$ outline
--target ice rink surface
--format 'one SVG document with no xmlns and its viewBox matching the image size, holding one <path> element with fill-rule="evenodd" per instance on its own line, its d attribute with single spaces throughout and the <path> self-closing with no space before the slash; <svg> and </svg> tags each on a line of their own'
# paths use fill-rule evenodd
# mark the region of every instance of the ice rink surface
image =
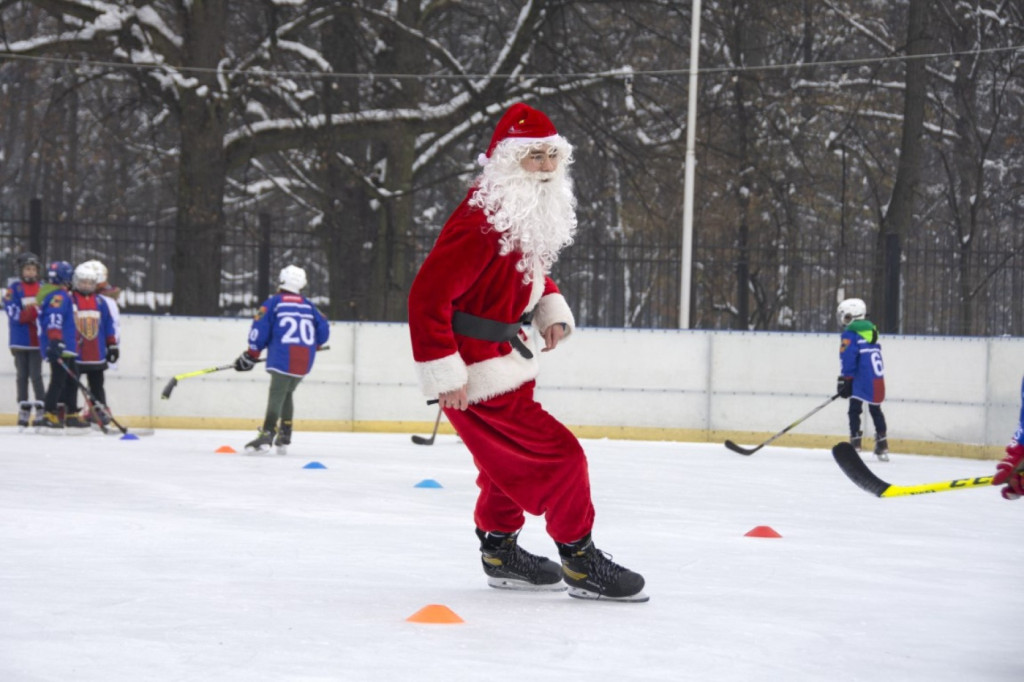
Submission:
<svg viewBox="0 0 1024 682">
<path fill-rule="evenodd" d="M 225 444 L 240 451 L 253 432 L 163 430 L 134 441 L 102 436 L 58 437 L 18 434 L 12 426 L 0 431 L 0 680 L 7 682 L 219 681 L 457 680 L 924 680 L 1024 680 L 1017 642 L 1024 622 L 1024 501 L 1006 502 L 994 487 L 880 500 L 853 486 L 826 451 L 768 447 L 747 458 L 715 444 L 586 440 L 597 516 L 596 545 L 646 577 L 650 603 L 634 604 L 579 601 L 560 593 L 520 593 L 487 588 L 473 531 L 474 471 L 468 452 L 454 436 L 440 436 L 432 447 L 413 444 L 407 434 L 297 433 L 287 457 L 216 453 Z M 868 460 L 873 470 L 890 483 L 911 484 L 991 474 L 995 462 L 894 454 L 887 465 Z M 541 519 L 529 518 L 520 540 L 525 549 L 555 557 Z M 419 624 L 406 619 L 429 604 L 445 605 L 465 621 L 459 624 Z M 770 526 L 781 538 L 746 537 L 756 526 Z"/>
</svg>

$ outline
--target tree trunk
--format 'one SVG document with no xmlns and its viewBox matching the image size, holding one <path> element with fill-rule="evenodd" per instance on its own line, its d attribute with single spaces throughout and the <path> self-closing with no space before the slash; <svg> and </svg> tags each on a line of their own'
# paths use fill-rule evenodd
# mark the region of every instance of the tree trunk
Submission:
<svg viewBox="0 0 1024 682">
<path fill-rule="evenodd" d="M 373 196 L 350 169 L 339 159 L 338 154 L 350 159 L 368 158 L 372 141 L 343 135 L 332 128 L 322 142 L 321 161 L 323 193 L 320 200 L 323 221 L 316 231 L 327 258 L 329 273 L 330 318 L 340 320 L 369 320 L 367 303 L 369 280 L 365 244 L 372 241 L 374 213 L 371 208 Z M 322 35 L 324 55 L 338 71 L 357 71 L 360 27 L 353 13 L 341 12 L 324 25 Z M 353 79 L 342 79 L 338 81 L 325 81 L 323 85 L 324 110 L 327 115 L 361 110 L 359 83 Z"/>
<path fill-rule="evenodd" d="M 910 0 L 907 36 L 907 55 L 911 58 L 906 61 L 905 76 L 905 90 L 902 137 L 896 177 L 891 198 L 882 220 L 876 253 L 876 275 L 873 279 L 873 311 L 876 323 L 886 332 L 895 333 L 899 331 L 900 277 L 900 252 L 903 239 L 914 218 L 915 195 L 920 175 L 920 167 L 923 151 L 924 118 L 927 93 L 926 60 L 913 57 L 927 53 L 929 45 L 927 34 L 929 3 L 925 0 Z"/>
<path fill-rule="evenodd" d="M 224 139 L 226 131 L 226 93 L 221 92 L 215 75 L 207 72 L 194 74 L 200 88 L 178 87 L 180 146 L 177 197 L 177 215 L 172 264 L 174 275 L 172 313 L 182 315 L 216 316 L 220 314 L 220 291 L 222 272 L 224 232 L 223 199 L 227 173 Z M 228 0 L 195 0 L 186 16 L 185 43 L 182 49 L 184 63 L 191 67 L 216 68 L 225 42 L 225 31 Z M 203 87 L 209 92 L 196 92 Z"/>
<path fill-rule="evenodd" d="M 410 261 L 414 245 L 412 186 L 417 131 L 408 123 L 396 122 L 388 132 L 385 144 L 385 168 L 384 185 L 390 193 L 379 211 L 371 277 L 374 300 L 371 312 L 375 319 L 394 321 L 404 320 L 406 313 L 406 297 L 412 276 Z M 378 68 L 389 73 L 419 73 L 427 62 L 423 42 L 405 32 L 388 29 L 383 32 L 384 42 L 391 47 L 379 57 Z M 384 82 L 380 84 L 380 100 L 386 108 L 415 108 L 422 99 L 424 85 L 418 80 L 407 80 L 400 82 Z M 421 0 L 398 0 L 395 14 L 402 25 L 420 28 L 422 17 Z"/>
</svg>

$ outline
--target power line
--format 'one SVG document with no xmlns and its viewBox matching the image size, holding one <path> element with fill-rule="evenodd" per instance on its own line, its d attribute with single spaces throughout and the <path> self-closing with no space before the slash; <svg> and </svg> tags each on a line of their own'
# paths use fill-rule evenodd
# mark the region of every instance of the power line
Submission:
<svg viewBox="0 0 1024 682">
<path fill-rule="evenodd" d="M 0 52 L 0 60 L 23 61 L 70 65 L 100 69 L 127 70 L 161 70 L 192 74 L 243 76 L 255 80 L 274 78 L 350 79 L 416 80 L 421 81 L 506 79 L 523 80 L 544 80 L 598 78 L 620 78 L 689 76 L 689 68 L 672 69 L 636 70 L 626 67 L 611 70 L 561 73 L 530 73 L 414 74 L 402 73 L 344 72 L 214 68 L 179 66 L 152 63 L 148 64 Z M 791 70 L 828 67 L 851 67 L 921 59 L 956 59 L 967 56 L 1024 50 L 1024 44 L 956 52 L 947 52 L 916 55 L 896 55 L 815 62 L 801 62 L 747 66 L 704 67 L 697 70 L 700 75 Z"/>
</svg>

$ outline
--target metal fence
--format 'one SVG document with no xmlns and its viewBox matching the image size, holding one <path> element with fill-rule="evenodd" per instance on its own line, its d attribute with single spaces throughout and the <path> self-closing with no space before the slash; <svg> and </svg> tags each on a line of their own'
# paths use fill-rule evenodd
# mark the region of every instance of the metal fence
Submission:
<svg viewBox="0 0 1024 682">
<path fill-rule="evenodd" d="M 703 243 L 698 229 L 694 249 L 691 327 L 703 329 L 748 329 L 834 332 L 836 299 L 853 296 L 869 299 L 877 254 L 871 249 L 756 247 L 741 249 L 732 244 Z M 1019 245 L 965 254 L 907 244 L 901 252 L 899 331 L 906 334 L 1024 336 L 1024 249 Z M 587 233 L 564 251 L 552 274 L 576 313 L 578 325 L 604 327 L 677 328 L 680 292 L 680 245 L 641 237 L 611 236 Z M 122 289 L 121 303 L 126 312 L 167 313 L 170 309 L 174 275 L 170 264 L 175 230 L 173 216 L 118 223 L 97 223 L 44 220 L 37 205 L 24 216 L 0 215 L 0 267 L 6 278 L 14 277 L 16 254 L 29 249 L 46 259 L 79 262 L 96 257 L 108 266 L 111 282 Z M 226 316 L 247 316 L 267 296 L 278 268 L 290 262 L 301 264 L 309 273 L 309 295 L 327 310 L 329 269 L 323 247 L 312 233 L 285 229 L 265 214 L 229 224 L 225 237 L 219 309 Z M 437 234 L 417 235 L 414 262 L 421 262 Z"/>
</svg>

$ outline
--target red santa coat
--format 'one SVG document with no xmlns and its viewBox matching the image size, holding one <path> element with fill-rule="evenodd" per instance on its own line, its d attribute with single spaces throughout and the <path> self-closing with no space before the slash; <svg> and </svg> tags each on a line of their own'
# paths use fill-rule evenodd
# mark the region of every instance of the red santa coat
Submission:
<svg viewBox="0 0 1024 682">
<path fill-rule="evenodd" d="M 496 342 L 472 338 L 455 333 L 452 327 L 453 314 L 458 311 L 508 324 L 517 322 L 525 312 L 533 312 L 532 327 L 543 333 L 551 324 L 565 323 L 567 337 L 575 326 L 571 310 L 552 279 L 538 270 L 529 283 L 524 283 L 524 274 L 516 268 L 521 256 L 516 252 L 500 256 L 500 234 L 490 226 L 483 211 L 468 204 L 475 189 L 471 190 L 447 222 L 411 286 L 408 304 L 409 325 L 414 358 L 424 394 L 430 398 L 466 385 L 470 404 L 512 391 L 535 378 L 539 370 L 538 355 L 532 336 L 523 331 L 519 335 L 535 357 L 527 359 L 507 342 Z"/>
<path fill-rule="evenodd" d="M 553 281 L 538 270 L 528 284 L 516 266 L 521 254 L 500 255 L 500 235 L 490 227 L 482 210 L 468 205 L 472 191 L 449 219 L 413 283 L 409 298 L 409 324 L 414 358 L 424 394 L 431 397 L 467 386 L 470 409 L 445 408 L 445 413 L 471 452 L 479 472 L 477 482 L 480 492 L 473 515 L 476 527 L 485 531 L 515 532 L 524 524 L 524 511 L 545 517 L 548 534 L 557 542 L 572 543 L 589 533 L 595 517 L 585 453 L 574 435 L 533 400 L 533 381 L 539 370 L 537 347 L 523 330 L 519 335 L 534 357 L 528 360 L 508 342 L 485 341 L 453 332 L 453 314 L 458 311 L 512 325 L 526 312 L 533 311 L 532 327 L 542 332 L 555 323 L 567 324 L 566 335 L 575 328 L 572 313 Z"/>
</svg>

